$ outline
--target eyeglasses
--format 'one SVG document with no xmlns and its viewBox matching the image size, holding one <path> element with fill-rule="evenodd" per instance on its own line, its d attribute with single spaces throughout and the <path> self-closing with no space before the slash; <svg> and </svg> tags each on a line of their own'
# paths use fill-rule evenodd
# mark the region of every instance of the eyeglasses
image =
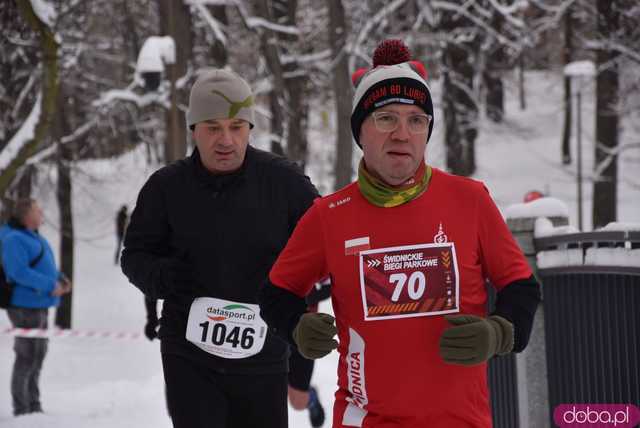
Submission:
<svg viewBox="0 0 640 428">
<path fill-rule="evenodd" d="M 375 125 L 378 131 L 387 133 L 395 131 L 398 127 L 402 116 L 396 112 L 386 111 L 372 112 Z M 432 119 L 432 116 L 424 114 L 411 114 L 406 117 L 407 128 L 410 134 L 423 134 L 427 132 Z"/>
</svg>

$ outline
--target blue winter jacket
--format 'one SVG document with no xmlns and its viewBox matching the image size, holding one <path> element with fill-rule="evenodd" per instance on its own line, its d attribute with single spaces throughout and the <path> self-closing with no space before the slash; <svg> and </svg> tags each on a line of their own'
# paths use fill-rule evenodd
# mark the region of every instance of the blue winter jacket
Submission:
<svg viewBox="0 0 640 428">
<path fill-rule="evenodd" d="M 0 226 L 0 242 L 1 242 L 3 238 L 8 232 L 12 230 L 7 224 L 5 224 Z"/>
<path fill-rule="evenodd" d="M 37 233 L 21 228 L 4 225 L 0 230 L 0 236 L 2 252 L 2 264 L 8 281 L 14 284 L 14 289 L 11 304 L 16 307 L 31 308 L 45 308 L 59 305 L 60 298 L 51 295 L 61 274 L 56 267 L 53 252 L 47 241 Z M 40 260 L 35 266 L 31 267 L 30 262 L 37 258 L 40 253 L 42 247 L 44 252 Z"/>
</svg>

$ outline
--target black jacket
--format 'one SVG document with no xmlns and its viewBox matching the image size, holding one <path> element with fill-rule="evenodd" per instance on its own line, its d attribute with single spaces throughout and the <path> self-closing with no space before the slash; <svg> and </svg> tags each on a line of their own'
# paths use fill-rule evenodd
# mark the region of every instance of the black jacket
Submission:
<svg viewBox="0 0 640 428">
<path fill-rule="evenodd" d="M 190 268 L 197 291 L 180 296 L 169 296 L 164 301 L 159 335 L 162 340 L 162 352 L 176 354 L 206 362 L 209 367 L 222 373 L 272 373 L 286 370 L 288 351 L 286 343 L 270 333 L 261 352 L 249 358 L 233 360 L 220 358 L 200 350 L 184 338 L 190 304 L 194 297 L 206 296 L 246 303 L 257 303 L 257 295 L 279 253 L 284 247 L 300 218 L 318 195 L 317 190 L 295 164 L 285 159 L 249 146 L 245 160 L 239 171 L 224 175 L 212 175 L 203 167 L 197 148 L 191 156 L 160 169 L 151 176 L 141 190 L 126 233 L 121 263 L 123 271 L 131 282 L 151 298 L 163 297 L 154 294 L 154 278 L 161 263 L 169 258 L 183 260 Z"/>
</svg>

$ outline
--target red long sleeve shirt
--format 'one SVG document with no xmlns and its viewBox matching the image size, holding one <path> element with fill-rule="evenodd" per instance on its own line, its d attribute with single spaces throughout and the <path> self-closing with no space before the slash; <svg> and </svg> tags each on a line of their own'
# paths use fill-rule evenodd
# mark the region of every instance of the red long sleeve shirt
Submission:
<svg viewBox="0 0 640 428">
<path fill-rule="evenodd" d="M 332 195 L 317 200 L 301 220 L 270 273 L 271 283 L 304 297 L 316 281 L 329 274 L 332 278 L 332 302 L 338 330 L 339 345 L 338 388 L 334 410 L 334 427 L 440 427 L 445 428 L 467 427 L 488 428 L 492 426 L 486 377 L 486 363 L 469 367 L 444 363 L 439 354 L 439 337 L 448 325 L 443 315 L 449 313 L 486 315 L 486 279 L 498 290 L 514 281 L 531 276 L 530 268 L 483 184 L 474 180 L 450 175 L 434 168 L 428 190 L 420 197 L 394 208 L 379 208 L 366 201 L 355 182 Z"/>
</svg>

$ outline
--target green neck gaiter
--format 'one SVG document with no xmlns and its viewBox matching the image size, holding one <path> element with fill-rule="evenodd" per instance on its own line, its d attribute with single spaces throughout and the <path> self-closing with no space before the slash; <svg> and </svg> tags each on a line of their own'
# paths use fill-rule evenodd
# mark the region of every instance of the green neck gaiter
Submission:
<svg viewBox="0 0 640 428">
<path fill-rule="evenodd" d="M 394 187 L 390 186 L 379 179 L 373 176 L 366 170 L 363 158 L 359 164 L 358 175 L 358 182 L 359 188 L 364 197 L 371 203 L 380 207 L 395 207 L 410 201 L 419 196 L 426 191 L 432 172 L 431 167 L 427 165 L 423 162 L 412 179 L 408 180 L 406 185 Z"/>
</svg>

